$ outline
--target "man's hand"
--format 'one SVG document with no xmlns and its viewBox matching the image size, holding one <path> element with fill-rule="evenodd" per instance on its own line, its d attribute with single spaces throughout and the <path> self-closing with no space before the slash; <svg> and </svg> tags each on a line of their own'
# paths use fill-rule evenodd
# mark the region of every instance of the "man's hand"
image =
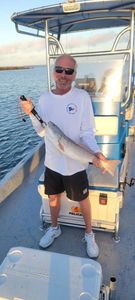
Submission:
<svg viewBox="0 0 135 300">
<path fill-rule="evenodd" d="M 34 106 L 33 105 L 31 99 L 27 99 L 27 101 L 21 101 L 20 99 L 20 102 L 22 109 L 25 114 L 30 115 L 32 110 Z"/>
<path fill-rule="evenodd" d="M 102 169 L 102 161 L 101 163 L 102 159 L 104 162 L 106 159 L 106 157 L 100 152 L 96 153 L 96 154 L 92 162 L 94 166 L 101 169 L 103 174 L 107 172 L 106 171 L 103 167 Z"/>
<path fill-rule="evenodd" d="M 101 153 L 103 152 L 97 152 L 96 155 L 96 157 L 100 159 L 101 160 L 106 160 L 106 157 Z"/>
</svg>

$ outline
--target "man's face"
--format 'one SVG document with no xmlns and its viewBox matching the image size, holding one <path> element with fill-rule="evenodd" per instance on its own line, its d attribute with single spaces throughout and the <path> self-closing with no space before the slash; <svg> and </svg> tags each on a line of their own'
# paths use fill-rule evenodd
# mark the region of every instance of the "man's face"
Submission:
<svg viewBox="0 0 135 300">
<path fill-rule="evenodd" d="M 62 58 L 58 59 L 55 65 L 54 72 L 54 78 L 56 85 L 56 90 L 61 94 L 63 94 L 67 92 L 71 89 L 72 83 L 74 81 L 76 74 L 75 69 L 75 65 L 73 60 L 68 57 L 60 57 Z"/>
</svg>

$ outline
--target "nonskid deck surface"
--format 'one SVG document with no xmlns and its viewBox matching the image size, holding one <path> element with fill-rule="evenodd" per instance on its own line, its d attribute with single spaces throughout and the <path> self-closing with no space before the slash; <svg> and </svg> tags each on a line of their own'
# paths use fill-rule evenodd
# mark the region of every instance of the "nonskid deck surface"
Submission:
<svg viewBox="0 0 135 300">
<path fill-rule="evenodd" d="M 42 160 L 39 166 L 29 177 L 27 177 L 23 184 L 0 205 L 0 249 L 1 247 L 0 256 L 0 263 L 2 262 L 10 248 L 19 246 L 37 249 L 39 249 L 38 243 L 43 234 L 43 233 L 40 229 L 40 225 L 39 212 L 41 204 L 41 199 L 37 190 L 38 180 L 43 170 L 43 162 Z M 100 249 L 100 254 L 97 260 L 102 265 L 103 277 L 103 283 L 108 284 L 110 276 L 116 276 L 117 280 L 117 300 L 135 300 L 135 288 L 134 284 L 135 272 L 135 220 L 134 216 L 135 212 L 135 185 L 129 187 L 127 184 L 125 195 L 124 206 L 120 213 L 120 242 L 115 244 L 111 233 L 96 231 L 96 239 Z M 85 244 L 81 241 L 84 235 L 84 229 L 69 227 L 65 226 L 61 226 L 62 230 L 62 234 L 59 238 L 55 240 L 54 244 L 47 249 L 48 251 L 72 255 L 82 257 L 87 257 L 85 246 Z M 134 155 L 135 151 L 135 143 L 131 143 L 131 159 L 129 165 L 129 177 L 135 177 L 135 159 Z"/>
</svg>

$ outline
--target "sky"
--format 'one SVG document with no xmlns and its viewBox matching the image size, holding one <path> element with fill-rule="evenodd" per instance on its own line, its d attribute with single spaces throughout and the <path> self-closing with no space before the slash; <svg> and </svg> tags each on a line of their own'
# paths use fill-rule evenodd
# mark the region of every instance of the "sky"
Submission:
<svg viewBox="0 0 135 300">
<path fill-rule="evenodd" d="M 21 66 L 45 64 L 46 63 L 45 46 L 45 39 L 39 38 L 17 33 L 15 28 L 15 24 L 11 20 L 11 16 L 15 13 L 44 6 L 46 6 L 66 2 L 66 0 L 4 0 L 1 7 L 0 18 L 0 67 L 13 66 Z M 96 36 L 92 35 L 90 37 L 87 35 L 83 36 L 83 41 L 80 45 L 80 38 L 75 34 L 74 38 L 71 38 L 71 42 L 69 43 L 71 46 L 71 50 L 73 46 L 73 40 L 74 42 L 74 47 L 83 47 L 83 43 L 84 44 L 94 45 L 96 48 L 98 43 L 103 50 L 104 45 L 111 40 L 114 35 L 114 31 L 110 32 L 105 32 L 107 33 L 103 35 L 98 33 Z M 89 43 L 87 42 L 89 38 Z"/>
<path fill-rule="evenodd" d="M 44 43 L 45 43 L 44 39 L 36 38 L 29 36 L 17 33 L 15 27 L 14 23 L 11 21 L 11 17 L 14 12 L 19 12 L 39 7 L 55 4 L 61 2 L 61 3 L 65 1 L 49 0 L 6 0 L 2 2 L 0 16 L 0 67 L 5 66 L 18 66 L 22 65 L 45 64 L 45 48 Z"/>
</svg>

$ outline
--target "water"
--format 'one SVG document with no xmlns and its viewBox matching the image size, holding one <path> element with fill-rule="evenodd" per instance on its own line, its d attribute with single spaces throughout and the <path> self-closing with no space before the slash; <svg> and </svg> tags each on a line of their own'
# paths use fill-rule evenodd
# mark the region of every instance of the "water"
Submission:
<svg viewBox="0 0 135 300">
<path fill-rule="evenodd" d="M 46 68 L 42 66 L 40 67 L 36 67 L 29 69 L 6 71 L 1 71 L 0 74 L 0 179 L 2 179 L 6 174 L 8 172 L 34 148 L 41 140 L 37 135 L 32 126 L 28 116 L 25 116 L 26 122 L 24 123 L 22 119 L 18 105 L 18 97 L 23 94 L 27 96 L 32 97 L 34 104 L 36 104 L 40 95 L 47 87 Z"/>
</svg>

